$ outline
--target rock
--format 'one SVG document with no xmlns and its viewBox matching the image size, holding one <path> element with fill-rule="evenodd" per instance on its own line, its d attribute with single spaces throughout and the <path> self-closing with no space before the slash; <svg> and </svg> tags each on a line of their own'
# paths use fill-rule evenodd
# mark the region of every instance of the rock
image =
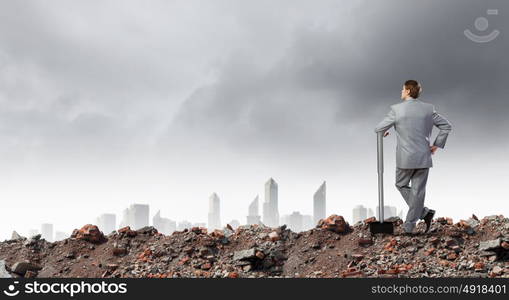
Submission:
<svg viewBox="0 0 509 300">
<path fill-rule="evenodd" d="M 31 263 L 27 261 L 22 261 L 24 262 L 16 262 L 11 268 L 12 272 L 23 276 L 28 271 L 38 271 L 42 269 L 43 268 L 35 264 Z"/>
<path fill-rule="evenodd" d="M 352 254 L 352 258 L 357 261 L 361 261 L 364 257 L 364 255 L 360 254 Z"/>
<path fill-rule="evenodd" d="M 252 249 L 243 250 L 234 252 L 234 254 L 233 259 L 237 261 L 250 260 L 255 259 L 256 257 L 256 249 L 254 248 L 250 248 Z"/>
<path fill-rule="evenodd" d="M 136 233 L 143 234 L 153 236 L 157 234 L 158 232 L 156 228 L 152 226 L 146 226 L 141 228 L 135 231 L 138 232 Z"/>
<path fill-rule="evenodd" d="M 348 231 L 349 227 L 348 223 L 346 222 L 342 216 L 339 216 L 334 214 L 325 219 L 321 219 L 318 223 L 317 228 L 319 228 L 331 231 L 338 233 L 344 233 Z"/>
<path fill-rule="evenodd" d="M 70 237 L 74 238 L 87 241 L 93 243 L 101 243 L 106 241 L 106 239 L 103 234 L 96 225 L 88 224 L 77 230 L 75 229 Z"/>
<path fill-rule="evenodd" d="M 135 237 L 137 234 L 137 232 L 133 230 L 128 226 L 121 228 L 118 231 L 119 234 L 124 235 L 128 237 Z"/>
<path fill-rule="evenodd" d="M 272 242 L 278 241 L 280 238 L 277 232 L 274 231 L 270 233 L 269 234 L 268 236 Z"/>
<path fill-rule="evenodd" d="M 12 277 L 8 271 L 7 271 L 6 267 L 5 260 L 0 260 L 0 278 L 10 278 Z"/>
<path fill-rule="evenodd" d="M 493 267 L 493 268 L 491 272 L 495 275 L 498 276 L 502 274 L 503 273 L 503 269 L 501 267 L 497 266 Z"/>
<path fill-rule="evenodd" d="M 508 250 L 509 250 L 509 243 L 505 241 L 503 241 L 500 246 L 505 249 Z"/>
<path fill-rule="evenodd" d="M 113 248 L 112 253 L 115 256 L 123 256 L 127 254 L 128 253 L 127 249 L 123 248 Z"/>
<path fill-rule="evenodd" d="M 492 251 L 501 247 L 501 240 L 502 239 L 498 238 L 497 239 L 485 241 L 480 242 L 479 246 L 479 250 L 482 251 Z"/>
<path fill-rule="evenodd" d="M 403 223 L 403 220 L 400 218 L 396 216 L 392 216 L 388 218 L 385 218 L 385 221 L 391 223 L 396 224 L 394 225 L 399 225 Z"/>
<path fill-rule="evenodd" d="M 428 249 L 423 253 L 427 256 L 429 256 L 434 253 L 436 249 L 433 247 Z"/>
<path fill-rule="evenodd" d="M 255 254 L 257 258 L 261 260 L 265 258 L 265 256 L 264 252 L 260 251 L 256 251 L 256 254 Z"/>
<path fill-rule="evenodd" d="M 364 223 L 366 224 L 373 223 L 371 222 L 376 222 L 376 218 L 375 217 L 371 217 L 366 219 L 365 218 Z"/>
<path fill-rule="evenodd" d="M 454 260 L 458 257 L 457 256 L 456 252 L 451 252 L 447 255 L 447 259 L 450 260 Z"/>
<path fill-rule="evenodd" d="M 24 276 L 26 278 L 35 278 L 37 276 L 37 272 L 36 271 L 32 271 L 28 270 L 28 272 L 27 270 Z"/>
<path fill-rule="evenodd" d="M 360 238 L 358 241 L 359 246 L 368 247 L 366 246 L 371 246 L 373 244 L 373 240 L 370 238 Z"/>
<path fill-rule="evenodd" d="M 484 271 L 484 267 L 485 267 L 484 263 L 480 262 L 478 262 L 474 264 L 474 269 L 476 272 L 480 272 Z"/>
<path fill-rule="evenodd" d="M 113 271 L 114 270 L 115 270 L 119 267 L 118 264 L 107 264 L 106 267 L 107 268 Z"/>
<path fill-rule="evenodd" d="M 473 217 L 468 219 L 467 221 L 466 219 L 466 222 L 469 226 L 473 228 L 477 227 L 480 223 L 476 216 L 474 214 Z"/>
<path fill-rule="evenodd" d="M 20 235 L 15 231 L 13 231 L 11 236 L 11 240 L 23 240 L 26 238 Z"/>
<path fill-rule="evenodd" d="M 214 237 L 218 239 L 223 239 L 225 236 L 224 231 L 222 230 L 217 229 L 213 231 L 210 235 L 213 237 Z"/>
<path fill-rule="evenodd" d="M 228 225 L 223 231 L 224 232 L 224 236 L 227 238 L 232 237 L 230 236 L 234 235 L 235 231 L 229 228 L 228 229 Z"/>
<path fill-rule="evenodd" d="M 30 239 L 36 241 L 40 240 L 42 236 L 40 235 L 42 234 L 38 234 L 31 236 Z"/>
</svg>

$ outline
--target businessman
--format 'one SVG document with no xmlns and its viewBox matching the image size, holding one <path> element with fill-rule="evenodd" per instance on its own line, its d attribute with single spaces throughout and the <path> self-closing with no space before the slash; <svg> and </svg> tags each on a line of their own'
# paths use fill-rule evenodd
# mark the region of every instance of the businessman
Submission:
<svg viewBox="0 0 509 300">
<path fill-rule="evenodd" d="M 436 153 L 439 147 L 444 149 L 448 135 L 452 129 L 451 123 L 445 118 L 437 113 L 433 105 L 418 100 L 422 90 L 420 84 L 414 80 L 409 80 L 404 83 L 401 93 L 402 103 L 392 105 L 388 114 L 375 128 L 375 133 L 387 136 L 390 128 L 394 126 L 397 137 L 396 160 L 396 187 L 408 205 L 409 209 L 403 227 L 405 233 L 412 234 L 418 220 L 423 219 L 426 224 L 425 232 L 429 231 L 435 211 L 424 206 L 425 191 L 429 170 L 432 166 L 432 160 L 431 155 Z M 430 140 L 433 126 L 439 127 L 439 134 L 431 145 Z"/>
</svg>

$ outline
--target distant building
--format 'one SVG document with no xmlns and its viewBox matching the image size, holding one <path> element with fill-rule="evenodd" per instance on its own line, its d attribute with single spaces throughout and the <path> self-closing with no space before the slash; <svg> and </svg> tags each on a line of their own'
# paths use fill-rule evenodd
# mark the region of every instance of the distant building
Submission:
<svg viewBox="0 0 509 300">
<path fill-rule="evenodd" d="M 309 215 L 303 215 L 302 218 L 302 231 L 308 230 L 313 228 L 318 224 L 314 224 L 313 216 Z"/>
<path fill-rule="evenodd" d="M 121 220 L 118 227 L 119 227 L 119 229 L 127 226 L 131 226 L 128 224 L 130 223 L 129 216 L 129 208 L 127 208 L 122 211 L 122 215 Z"/>
<path fill-rule="evenodd" d="M 122 219 L 120 223 L 120 227 L 130 226 L 132 230 L 136 230 L 149 225 L 149 205 L 141 204 L 131 204 L 130 207 L 124 210 Z"/>
<path fill-rule="evenodd" d="M 213 193 L 209 198 L 209 203 L 208 224 L 208 229 L 211 230 L 217 229 L 221 229 L 220 205 L 220 200 L 217 194 Z"/>
<path fill-rule="evenodd" d="M 325 180 L 315 193 L 313 197 L 313 209 L 314 223 L 317 224 L 321 219 L 325 219 L 326 217 L 326 183 Z"/>
<path fill-rule="evenodd" d="M 60 231 L 56 231 L 55 234 L 55 241 L 59 241 L 63 240 L 67 238 L 69 238 L 70 235 L 68 233 Z"/>
<path fill-rule="evenodd" d="M 176 222 L 170 219 L 161 217 L 160 215 L 160 211 L 158 211 L 154 216 L 152 220 L 153 220 L 152 224 L 158 231 L 159 232 L 168 235 L 172 234 L 176 229 Z"/>
<path fill-rule="evenodd" d="M 207 226 L 207 224 L 203 222 L 195 222 L 197 223 L 193 223 L 191 227 L 191 228 L 193 227 L 206 228 Z"/>
<path fill-rule="evenodd" d="M 384 205 L 384 219 L 397 216 L 397 208 L 393 206 Z M 376 215 L 377 221 L 379 218 L 379 206 L 377 206 L 376 209 Z"/>
<path fill-rule="evenodd" d="M 274 179 L 270 178 L 265 185 L 265 201 L 263 204 L 263 223 L 270 227 L 275 227 L 279 226 L 279 221 L 278 198 L 278 186 Z"/>
<path fill-rule="evenodd" d="M 189 229 L 193 227 L 193 224 L 185 220 L 180 222 L 179 221 L 177 228 L 178 231 L 182 231 L 186 229 Z"/>
<path fill-rule="evenodd" d="M 250 204 L 248 209 L 247 224 L 248 225 L 260 224 L 261 220 L 261 218 L 259 214 L 259 196 L 257 195 L 253 201 Z"/>
<path fill-rule="evenodd" d="M 367 217 L 368 209 L 362 205 L 358 205 L 353 208 L 353 217 L 352 219 L 354 224 L 360 221 L 367 219 Z"/>
<path fill-rule="evenodd" d="M 375 215 L 373 211 L 373 209 L 369 208 L 368 207 L 367 214 L 367 218 L 374 217 L 375 217 Z"/>
<path fill-rule="evenodd" d="M 103 232 L 106 236 L 107 235 L 116 230 L 116 215 L 114 214 L 102 214 L 96 219 L 96 223 L 99 228 L 99 230 Z"/>
<path fill-rule="evenodd" d="M 41 237 L 47 241 L 49 242 L 53 242 L 54 241 L 53 228 L 53 224 L 45 223 L 43 224 L 41 224 Z"/>
<path fill-rule="evenodd" d="M 294 212 L 288 216 L 287 219 L 287 225 L 291 230 L 295 232 L 299 232 L 303 231 L 303 222 L 304 216 L 299 212 Z"/>
</svg>

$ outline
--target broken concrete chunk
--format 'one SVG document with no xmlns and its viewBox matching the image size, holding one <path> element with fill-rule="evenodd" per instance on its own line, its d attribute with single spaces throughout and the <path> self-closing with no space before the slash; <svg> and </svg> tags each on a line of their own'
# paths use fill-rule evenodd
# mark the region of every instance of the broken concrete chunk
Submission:
<svg viewBox="0 0 509 300">
<path fill-rule="evenodd" d="M 74 238 L 87 241 L 93 243 L 101 243 L 106 241 L 106 239 L 103 234 L 96 225 L 88 224 L 79 229 L 80 230 L 75 229 L 70 237 Z"/>
<path fill-rule="evenodd" d="M 12 277 L 8 271 L 7 271 L 6 267 L 5 260 L 0 260 L 0 278 L 10 278 Z"/>
<path fill-rule="evenodd" d="M 16 262 L 12 267 L 12 272 L 23 276 L 28 271 L 38 271 L 42 269 L 40 266 L 27 261 L 22 261 L 24 262 Z"/>
<path fill-rule="evenodd" d="M 234 254 L 233 259 L 239 261 L 246 260 L 250 260 L 256 258 L 256 249 L 254 248 L 250 248 L 252 249 L 243 250 L 234 252 Z"/>
<path fill-rule="evenodd" d="M 316 227 L 319 228 L 331 231 L 338 233 L 344 233 L 348 231 L 349 227 L 348 223 L 346 222 L 342 216 L 339 216 L 334 214 L 325 219 L 321 219 L 318 223 Z"/>
<path fill-rule="evenodd" d="M 502 239 L 498 238 L 497 239 L 485 241 L 480 242 L 479 246 L 479 250 L 482 251 L 492 251 L 501 247 L 500 244 L 501 244 L 501 240 Z"/>
</svg>

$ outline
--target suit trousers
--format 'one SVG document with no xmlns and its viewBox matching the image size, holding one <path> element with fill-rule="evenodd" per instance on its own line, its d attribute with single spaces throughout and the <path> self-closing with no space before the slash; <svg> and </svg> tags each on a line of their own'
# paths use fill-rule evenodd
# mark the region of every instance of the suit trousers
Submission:
<svg viewBox="0 0 509 300">
<path fill-rule="evenodd" d="M 406 169 L 396 168 L 396 186 L 409 207 L 403 227 L 406 232 L 412 232 L 415 227 L 418 220 L 425 217 L 429 210 L 428 208 L 424 206 L 426 184 L 427 182 L 429 172 L 429 168 L 413 169 Z"/>
</svg>

